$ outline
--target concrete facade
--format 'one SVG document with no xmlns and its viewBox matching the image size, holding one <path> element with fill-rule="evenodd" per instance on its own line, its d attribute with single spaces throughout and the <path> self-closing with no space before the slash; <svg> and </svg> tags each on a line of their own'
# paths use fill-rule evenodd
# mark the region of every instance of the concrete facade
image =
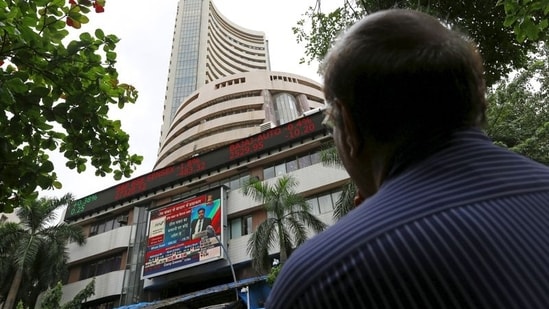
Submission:
<svg viewBox="0 0 549 309">
<path fill-rule="evenodd" d="M 155 169 L 161 168 L 179 161 L 185 160 L 192 156 L 215 149 L 235 141 L 260 132 L 262 128 L 261 124 L 266 124 L 268 128 L 283 124 L 296 118 L 304 113 L 324 106 L 323 97 L 320 85 L 316 82 L 304 77 L 288 73 L 266 71 L 262 70 L 236 74 L 219 79 L 202 87 L 188 96 L 182 103 L 176 112 L 169 128 L 161 144 Z M 286 108 L 291 111 L 285 113 Z M 290 113 L 295 110 L 295 114 Z"/>
<path fill-rule="evenodd" d="M 220 78 L 242 72 L 270 69 L 267 42 L 263 32 L 243 28 L 232 22 L 220 14 L 211 0 L 181 0 L 178 4 L 167 83 L 160 142 L 164 140 L 175 114 L 183 100 L 196 90 L 207 84 Z"/>
</svg>

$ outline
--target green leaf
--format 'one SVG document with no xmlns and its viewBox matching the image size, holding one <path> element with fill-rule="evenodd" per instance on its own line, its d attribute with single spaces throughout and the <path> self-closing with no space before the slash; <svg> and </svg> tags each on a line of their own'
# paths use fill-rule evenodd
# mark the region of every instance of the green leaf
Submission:
<svg viewBox="0 0 549 309">
<path fill-rule="evenodd" d="M 0 70 L 0 106 L 5 113 L 0 113 L 0 124 L 3 129 L 0 139 L 0 162 L 18 162 L 3 172 L 0 190 L 0 212 L 11 209 L 23 200 L 37 197 L 36 188 L 61 188 L 61 183 L 56 180 L 55 167 L 43 151 L 59 149 L 64 156 L 66 166 L 81 172 L 85 170 L 89 161 L 99 176 L 117 172 L 116 177 L 129 176 L 138 161 L 133 159 L 134 154 L 128 152 L 129 139 L 119 126 L 111 124 L 108 112 L 110 103 L 135 101 L 137 90 L 126 90 L 118 86 L 118 73 L 115 67 L 116 57 L 115 49 L 118 38 L 99 29 L 94 32 L 97 39 L 88 33 L 79 33 L 77 39 L 65 40 L 69 34 L 67 21 L 71 21 L 76 28 L 89 21 L 89 7 L 67 5 L 67 0 L 36 0 L 32 1 L 0 1 L 0 28 L 1 40 L 0 59 L 9 61 Z M 18 196 L 17 202 L 12 196 Z M 107 56 L 107 64 L 103 59 Z"/>
<path fill-rule="evenodd" d="M 104 32 L 103 31 L 103 30 L 98 28 L 98 29 L 95 30 L 95 35 L 98 39 L 103 40 L 105 36 Z"/>
<path fill-rule="evenodd" d="M 81 41 L 88 42 L 92 41 L 92 36 L 87 32 L 83 32 L 85 33 L 81 33 L 79 37 Z"/>
</svg>

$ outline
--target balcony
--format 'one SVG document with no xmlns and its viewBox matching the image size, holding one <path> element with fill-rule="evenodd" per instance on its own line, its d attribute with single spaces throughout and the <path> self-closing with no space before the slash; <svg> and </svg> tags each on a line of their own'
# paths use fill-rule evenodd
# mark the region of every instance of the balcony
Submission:
<svg viewBox="0 0 549 309">
<path fill-rule="evenodd" d="M 123 226 L 125 227 L 120 227 L 113 230 L 95 235 L 87 238 L 86 244 L 79 246 L 75 243 L 70 243 L 68 246 L 68 252 L 70 252 L 69 263 L 73 263 L 102 253 L 120 248 L 128 247 L 132 236 L 132 226 Z"/>
</svg>

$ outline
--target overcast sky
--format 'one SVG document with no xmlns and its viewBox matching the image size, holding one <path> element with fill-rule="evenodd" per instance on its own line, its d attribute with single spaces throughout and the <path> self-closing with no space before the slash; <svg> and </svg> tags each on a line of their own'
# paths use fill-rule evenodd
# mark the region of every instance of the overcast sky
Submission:
<svg viewBox="0 0 549 309">
<path fill-rule="evenodd" d="M 144 156 L 144 160 L 132 178 L 148 173 L 152 170 L 157 154 L 169 59 L 178 0 L 160 0 L 156 1 L 134 0 L 107 0 L 105 7 L 105 12 L 100 14 L 89 13 L 90 23 L 83 26 L 80 30 L 93 33 L 96 28 L 102 28 L 106 34 L 116 34 L 121 40 L 117 46 L 117 67 L 120 81 L 134 85 L 139 90 L 139 97 L 135 105 L 128 105 L 122 110 L 112 106 L 111 118 L 121 120 L 125 131 L 130 134 L 130 151 Z M 250 29 L 265 32 L 269 45 L 271 65 L 272 71 L 282 71 L 297 74 L 320 81 L 316 64 L 311 65 L 299 64 L 299 60 L 303 55 L 303 46 L 297 44 L 291 29 L 309 6 L 314 6 L 317 0 L 213 0 L 220 13 L 240 26 Z M 55 169 L 63 185 L 63 189 L 43 192 L 43 196 L 60 196 L 69 192 L 80 198 L 108 188 L 116 184 L 111 175 L 104 177 L 96 177 L 91 170 L 81 175 L 64 167 L 64 161 L 56 158 Z M 323 0 L 323 8 L 339 4 L 343 0 Z"/>
</svg>

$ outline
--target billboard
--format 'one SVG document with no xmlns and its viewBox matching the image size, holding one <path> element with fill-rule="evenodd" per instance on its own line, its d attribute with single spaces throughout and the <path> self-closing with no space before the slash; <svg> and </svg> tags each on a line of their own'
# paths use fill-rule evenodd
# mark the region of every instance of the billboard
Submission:
<svg viewBox="0 0 549 309">
<path fill-rule="evenodd" d="M 223 258 L 223 250 L 218 240 L 223 241 L 224 209 L 224 187 L 203 192 L 179 202 L 155 209 L 149 210 L 147 245 L 145 251 L 143 278 L 150 278 Z"/>
</svg>

